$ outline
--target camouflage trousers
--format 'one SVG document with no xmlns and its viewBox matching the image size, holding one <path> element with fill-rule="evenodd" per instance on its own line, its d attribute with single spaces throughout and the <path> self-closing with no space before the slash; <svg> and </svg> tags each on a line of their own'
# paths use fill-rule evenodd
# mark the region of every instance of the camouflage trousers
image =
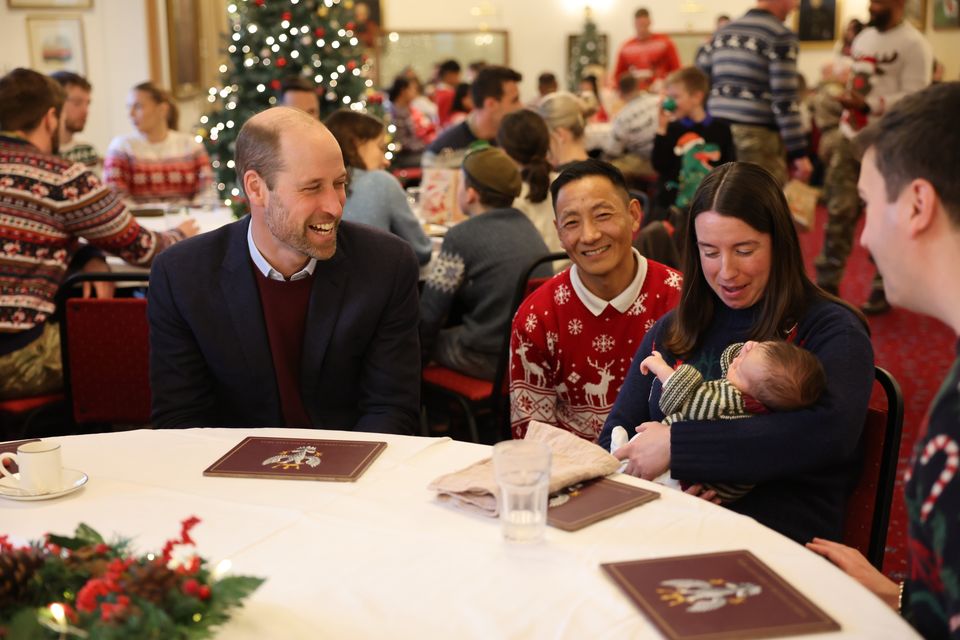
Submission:
<svg viewBox="0 0 960 640">
<path fill-rule="evenodd" d="M 785 148 L 779 132 L 760 125 L 731 124 L 731 132 L 736 152 L 736 159 L 740 161 L 751 162 L 759 165 L 768 170 L 775 178 L 781 186 L 785 185 L 788 179 L 788 174 Z"/>
<path fill-rule="evenodd" d="M 817 274 L 817 281 L 820 286 L 838 287 L 842 279 L 847 261 L 853 246 L 855 231 L 862 209 L 857 186 L 860 169 L 860 165 L 854 145 L 851 140 L 843 137 L 835 141 L 830 155 L 825 177 L 824 194 L 828 215 L 821 252 L 814 262 Z M 882 290 L 882 280 L 877 272 L 871 285 L 874 290 Z"/>
<path fill-rule="evenodd" d="M 0 357 L 0 400 L 8 400 L 52 393 L 60 391 L 63 385 L 59 330 L 57 324 L 48 322 L 40 336 L 32 342 L 18 350 Z"/>
</svg>

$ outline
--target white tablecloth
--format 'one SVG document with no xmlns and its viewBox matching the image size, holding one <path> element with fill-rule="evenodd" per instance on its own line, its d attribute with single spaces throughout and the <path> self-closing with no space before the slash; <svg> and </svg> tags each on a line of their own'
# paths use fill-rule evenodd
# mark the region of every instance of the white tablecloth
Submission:
<svg viewBox="0 0 960 640">
<path fill-rule="evenodd" d="M 214 562 L 231 558 L 234 572 L 269 578 L 218 636 L 231 639 L 294 638 L 613 638 L 660 638 L 658 632 L 598 567 L 605 562 L 748 548 L 842 625 L 843 631 L 823 638 L 915 638 L 910 627 L 876 598 L 822 558 L 745 517 L 664 487 L 662 499 L 573 533 L 548 528 L 545 542 L 531 546 L 503 543 L 496 520 L 466 514 L 438 504 L 426 486 L 433 478 L 491 455 L 489 447 L 449 440 L 310 430 L 194 429 L 141 431 L 62 438 L 64 466 L 82 470 L 91 476 L 86 487 L 69 496 L 47 502 L 16 502 L 0 499 L 0 530 L 21 543 L 49 532 L 70 533 L 83 520 L 110 538 L 114 534 L 133 537 L 137 551 L 159 550 L 165 540 L 179 533 L 179 521 L 194 514 L 203 520 L 193 533 L 200 554 Z M 202 477 L 203 470 L 247 435 L 387 440 L 387 449 L 356 483 Z M 657 488 L 634 478 L 620 477 L 622 481 Z"/>
</svg>

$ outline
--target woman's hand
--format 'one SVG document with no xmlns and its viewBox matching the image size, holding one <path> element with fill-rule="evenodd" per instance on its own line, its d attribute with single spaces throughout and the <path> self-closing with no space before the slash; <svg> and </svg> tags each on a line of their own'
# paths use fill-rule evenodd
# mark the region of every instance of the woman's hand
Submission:
<svg viewBox="0 0 960 640">
<path fill-rule="evenodd" d="M 670 426 L 659 422 L 646 422 L 636 427 L 637 436 L 625 445 L 612 453 L 620 460 L 627 460 L 628 464 L 624 470 L 625 473 L 649 480 L 656 478 L 667 470 L 670 464 Z"/>
<path fill-rule="evenodd" d="M 700 484 L 694 484 L 684 491 L 684 493 L 698 497 L 714 504 L 721 505 L 721 500 L 716 491 L 712 489 L 708 489 Z"/>
<path fill-rule="evenodd" d="M 900 590 L 898 584 L 890 580 L 870 564 L 868 560 L 856 549 L 839 543 L 815 537 L 812 542 L 806 544 L 807 548 L 825 557 L 842 570 L 876 595 L 895 611 L 899 612 L 899 598 Z"/>
</svg>

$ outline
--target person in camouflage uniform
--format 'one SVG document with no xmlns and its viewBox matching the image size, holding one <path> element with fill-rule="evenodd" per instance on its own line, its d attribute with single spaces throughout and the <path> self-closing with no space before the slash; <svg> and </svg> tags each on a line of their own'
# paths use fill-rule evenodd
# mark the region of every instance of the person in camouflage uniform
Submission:
<svg viewBox="0 0 960 640">
<path fill-rule="evenodd" d="M 874 121 L 903 96 L 921 89 L 930 83 L 932 56 L 930 47 L 923 37 L 904 17 L 904 0 L 886 0 L 870 4 L 871 26 L 857 35 L 851 46 L 853 64 L 846 90 L 836 98 L 844 108 L 838 128 L 842 135 L 836 138 L 830 152 L 824 184 L 824 192 L 828 216 L 822 249 L 815 261 L 818 285 L 832 293 L 837 294 L 851 249 L 856 225 L 862 211 L 856 183 L 860 173 L 860 162 L 851 139 L 869 123 Z M 874 314 L 886 312 L 890 308 L 885 298 L 882 280 L 878 272 L 873 279 L 870 297 L 862 307 L 863 313 Z"/>
</svg>

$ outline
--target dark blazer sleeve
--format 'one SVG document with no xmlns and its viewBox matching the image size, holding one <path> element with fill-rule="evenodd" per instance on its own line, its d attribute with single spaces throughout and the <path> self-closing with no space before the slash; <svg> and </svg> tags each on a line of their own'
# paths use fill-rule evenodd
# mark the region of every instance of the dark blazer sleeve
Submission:
<svg viewBox="0 0 960 640">
<path fill-rule="evenodd" d="M 150 345 L 150 378 L 152 394 L 151 421 L 156 427 L 170 427 L 201 426 L 215 423 L 215 395 L 213 378 L 194 336 L 178 308 L 170 278 L 169 254 L 162 254 L 152 264 L 148 294 L 148 313 Z"/>
<path fill-rule="evenodd" d="M 420 347 L 418 331 L 419 311 L 418 284 L 419 270 L 415 256 L 410 248 L 404 245 L 396 265 L 391 269 L 392 277 L 383 279 L 391 292 L 388 305 L 382 310 L 375 335 L 366 349 L 360 380 L 360 416 L 355 430 L 410 435 L 416 433 L 419 419 L 420 391 Z"/>
</svg>

